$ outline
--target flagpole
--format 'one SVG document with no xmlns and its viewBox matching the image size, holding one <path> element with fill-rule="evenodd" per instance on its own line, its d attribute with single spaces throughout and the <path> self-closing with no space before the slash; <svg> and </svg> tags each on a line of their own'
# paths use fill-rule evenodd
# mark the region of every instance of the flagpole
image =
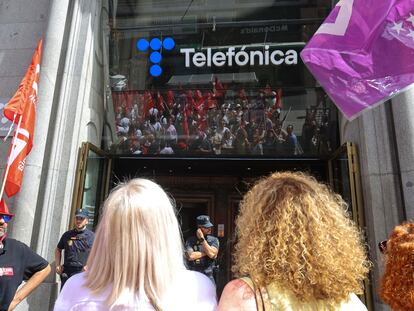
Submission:
<svg viewBox="0 0 414 311">
<path fill-rule="evenodd" d="M 3 195 L 5 186 L 9 171 L 10 166 L 9 161 L 10 157 L 11 159 L 14 151 L 15 153 L 15 145 L 20 128 L 22 119 L 22 115 L 20 115 L 20 117 L 17 128 L 15 132 L 15 134 L 13 138 L 11 151 L 7 161 L 6 168 L 6 170 L 3 181 L 0 194 L 0 199 L 3 199 Z"/>
</svg>

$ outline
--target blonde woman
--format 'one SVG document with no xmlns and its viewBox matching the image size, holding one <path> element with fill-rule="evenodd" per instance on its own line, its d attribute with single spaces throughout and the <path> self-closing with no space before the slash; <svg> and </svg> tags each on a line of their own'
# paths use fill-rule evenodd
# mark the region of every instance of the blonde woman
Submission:
<svg viewBox="0 0 414 311">
<path fill-rule="evenodd" d="M 414 223 L 405 223 L 395 227 L 391 235 L 389 240 L 382 244 L 385 255 L 385 271 L 381 281 L 380 295 L 383 301 L 389 305 L 393 310 L 398 311 L 414 310 L 414 281 L 413 277 L 414 273 Z"/>
<path fill-rule="evenodd" d="M 365 253 L 361 235 L 346 213 L 346 204 L 339 195 L 334 194 L 324 185 L 304 173 L 282 172 L 273 174 L 257 182 L 245 196 L 240 207 L 240 213 L 236 221 L 236 232 L 238 240 L 235 249 L 233 270 L 239 278 L 227 284 L 222 294 L 218 309 L 222 311 L 245 310 L 280 310 L 289 311 L 345 310 L 354 311 L 367 310 L 355 294 L 362 294 L 362 283 L 368 272 L 369 266 Z"/>
<path fill-rule="evenodd" d="M 103 214 L 98 226 L 94 243 L 87 264 L 88 268 L 86 272 L 70 277 L 55 304 L 55 311 L 68 310 L 78 311 L 117 310 L 215 310 L 216 306 L 215 287 L 209 279 L 200 273 L 186 270 L 183 261 L 183 248 L 181 235 L 174 209 L 167 195 L 157 184 L 145 179 L 134 179 L 115 188 L 104 203 Z"/>
</svg>

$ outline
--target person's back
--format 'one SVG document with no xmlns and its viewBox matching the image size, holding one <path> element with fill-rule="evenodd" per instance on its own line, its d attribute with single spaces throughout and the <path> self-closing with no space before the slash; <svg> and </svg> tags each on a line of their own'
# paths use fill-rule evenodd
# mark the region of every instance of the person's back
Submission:
<svg viewBox="0 0 414 311">
<path fill-rule="evenodd" d="M 370 264 L 367 260 L 360 232 L 347 216 L 345 202 L 337 195 L 308 175 L 296 172 L 278 172 L 259 180 L 243 199 L 240 205 L 240 211 L 236 221 L 237 242 L 235 246 L 233 271 L 238 278 L 227 284 L 222 294 L 219 305 L 219 311 L 252 310 L 320 311 L 331 310 L 366 310 L 365 306 L 359 301 L 355 294 L 362 294 L 362 282 L 367 274 Z"/>
<path fill-rule="evenodd" d="M 267 304 L 271 306 L 268 310 L 272 310 L 299 311 L 321 311 L 326 310 L 329 306 L 326 301 L 322 300 L 318 300 L 308 301 L 305 302 L 300 300 L 290 291 L 277 286 L 275 284 L 271 284 L 266 288 L 269 298 Z M 348 298 L 348 300 L 343 301 L 336 306 L 335 310 L 347 311 L 368 310 L 365 306 L 354 293 L 351 293 Z"/>
<path fill-rule="evenodd" d="M 201 273 L 187 270 L 182 270 L 177 279 L 171 283 L 160 308 L 164 311 L 175 311 L 177 310 L 184 311 L 188 310 L 207 311 L 215 310 L 216 304 L 215 300 L 216 295 L 215 288 L 209 279 Z M 110 292 L 110 286 L 99 295 L 94 295 L 90 289 L 84 287 L 86 280 L 85 273 L 81 273 L 70 278 L 63 289 L 59 300 L 59 304 L 55 306 L 55 311 L 100 311 L 129 310 L 152 311 L 154 308 L 149 300 L 145 295 L 141 298 L 137 296 L 134 304 L 130 307 L 121 304 L 116 307 L 111 308 L 106 304 L 106 300 Z M 75 292 L 73 288 L 77 289 Z"/>
<path fill-rule="evenodd" d="M 237 291 L 232 291 L 231 298 L 226 299 L 226 302 L 220 302 L 220 310 L 232 311 L 241 310 L 276 311 L 282 310 L 285 311 L 323 311 L 327 310 L 350 311 L 365 311 L 368 310 L 355 294 L 351 293 L 348 298 L 337 305 L 333 308 L 329 309 L 330 307 L 326 300 L 316 300 L 302 301 L 296 297 L 293 292 L 275 283 L 270 284 L 259 291 L 250 278 L 245 277 L 232 282 L 238 283 L 238 287 Z M 256 288 L 256 295 L 253 294 Z"/>
<path fill-rule="evenodd" d="M 167 195 L 157 184 L 145 179 L 134 179 L 115 188 L 104 203 L 103 214 L 98 226 L 94 243 L 87 262 L 88 270 L 67 282 L 55 305 L 55 311 L 66 310 L 78 311 L 85 310 L 184 310 L 215 310 L 216 306 L 215 288 L 207 278 L 199 273 L 186 271 L 183 259 L 183 248 L 179 226 L 174 209 Z"/>
</svg>

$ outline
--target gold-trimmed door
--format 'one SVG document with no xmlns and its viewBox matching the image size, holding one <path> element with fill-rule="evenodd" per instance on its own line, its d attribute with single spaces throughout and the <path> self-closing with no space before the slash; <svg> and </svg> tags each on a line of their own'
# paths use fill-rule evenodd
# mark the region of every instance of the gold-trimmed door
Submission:
<svg viewBox="0 0 414 311">
<path fill-rule="evenodd" d="M 351 216 L 354 221 L 361 229 L 365 229 L 365 221 L 363 203 L 358 154 L 357 149 L 355 144 L 350 142 L 346 142 L 334 152 L 332 157 L 328 162 L 329 181 L 333 190 L 341 195 L 343 199 L 347 202 Z M 372 297 L 372 288 L 368 280 L 365 280 L 364 285 L 364 295 L 359 296 L 370 311 L 373 310 Z"/>
<path fill-rule="evenodd" d="M 95 228 L 98 222 L 101 205 L 108 193 L 111 176 L 111 166 L 112 162 L 109 154 L 89 142 L 83 142 L 79 150 L 79 154 L 76 173 L 74 190 L 72 202 L 71 213 L 70 227 L 73 227 L 73 217 L 75 210 L 81 208 L 87 210 L 89 221 L 88 227 L 91 229 Z"/>
</svg>

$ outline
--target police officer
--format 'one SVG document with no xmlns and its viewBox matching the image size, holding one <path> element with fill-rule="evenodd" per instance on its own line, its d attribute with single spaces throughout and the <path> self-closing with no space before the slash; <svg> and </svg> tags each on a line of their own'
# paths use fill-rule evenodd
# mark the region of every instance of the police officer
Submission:
<svg viewBox="0 0 414 311">
<path fill-rule="evenodd" d="M 48 276 L 51 270 L 49 263 L 43 258 L 31 250 L 28 246 L 21 242 L 7 237 L 7 227 L 13 216 L 8 210 L 4 200 L 1 200 L 0 205 L 0 311 L 11 311 L 37 287 L 41 284 L 44 279 Z M 19 288 L 23 280 L 27 282 Z"/>
<path fill-rule="evenodd" d="M 88 219 L 86 210 L 78 209 L 75 214 L 75 228 L 64 233 L 59 242 L 55 251 L 56 273 L 60 275 L 61 281 L 61 290 L 67 280 L 67 279 L 73 275 L 81 272 L 86 269 L 86 262 L 94 240 L 95 235 L 91 230 L 87 229 Z M 61 258 L 62 250 L 64 250 L 64 263 L 62 267 L 61 263 Z"/>
<path fill-rule="evenodd" d="M 215 283 L 213 275 L 215 267 L 215 259 L 217 258 L 219 247 L 219 239 L 211 234 L 213 225 L 210 220 L 209 216 L 205 215 L 201 215 L 196 218 L 198 228 L 196 232 L 196 236 L 192 236 L 187 240 L 185 245 L 186 251 L 188 268 L 191 270 L 197 271 L 202 273 L 209 277 L 212 282 Z"/>
</svg>

